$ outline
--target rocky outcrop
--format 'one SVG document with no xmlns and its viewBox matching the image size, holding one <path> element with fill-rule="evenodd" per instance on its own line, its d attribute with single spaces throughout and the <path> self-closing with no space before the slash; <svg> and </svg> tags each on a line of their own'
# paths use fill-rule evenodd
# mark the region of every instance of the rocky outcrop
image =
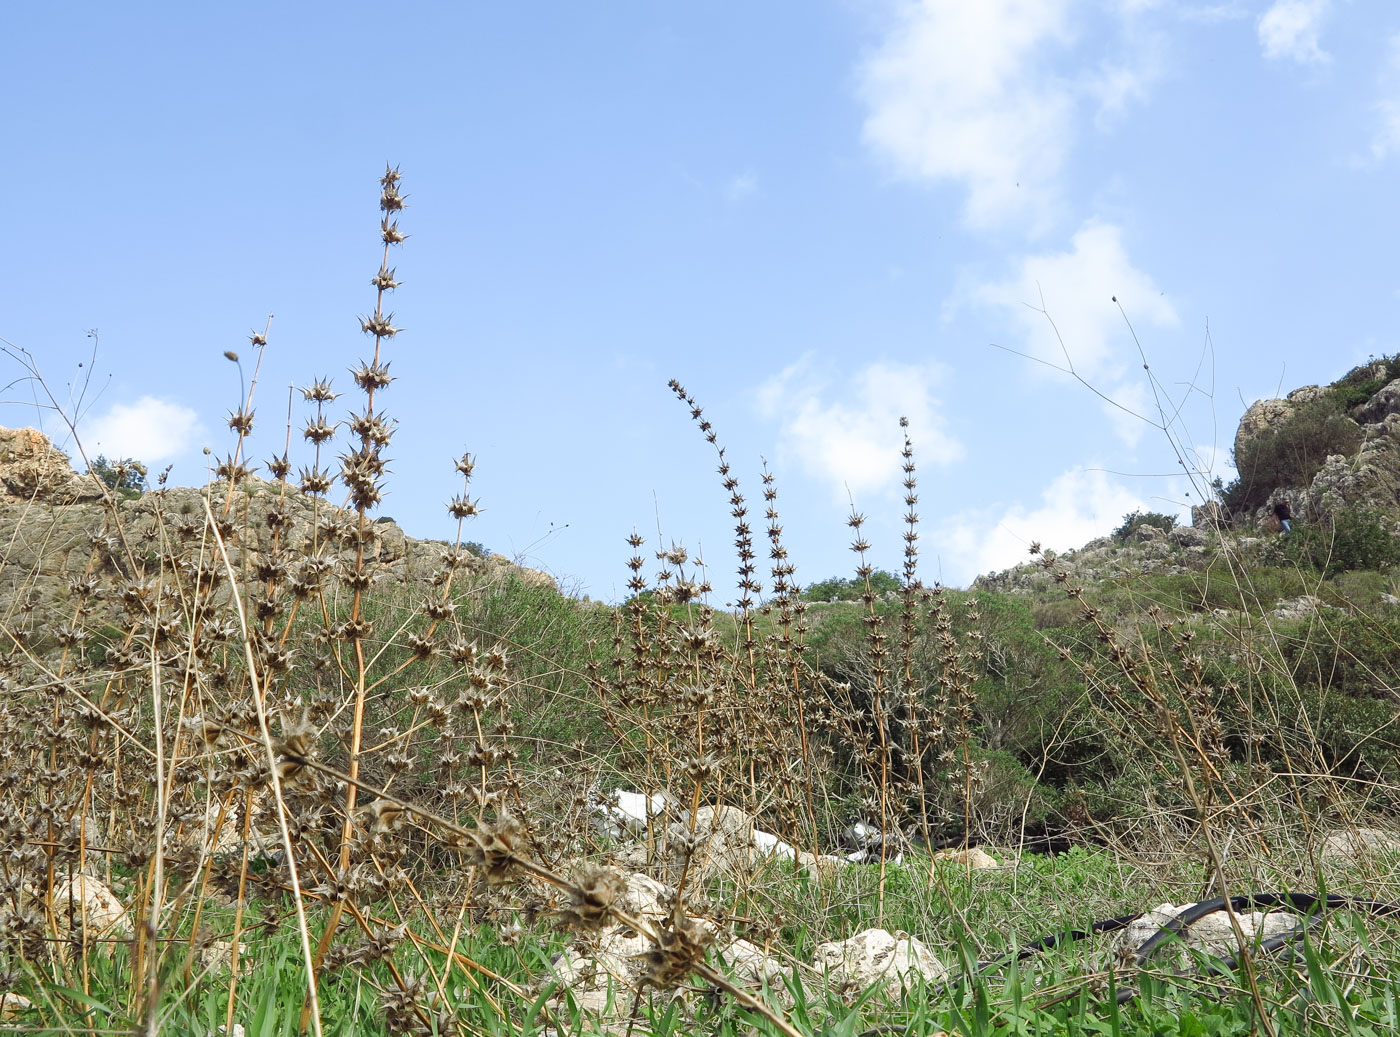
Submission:
<svg viewBox="0 0 1400 1037">
<path fill-rule="evenodd" d="M 1354 456 L 1331 455 L 1303 493 L 1290 494 L 1285 487 L 1271 496 L 1269 507 L 1276 499 L 1289 498 L 1291 503 L 1303 504 L 1305 516 L 1314 519 L 1348 510 L 1392 510 L 1400 505 L 1400 413 L 1391 413 L 1377 423 L 1366 426 L 1361 448 Z"/>
<path fill-rule="evenodd" d="M 1277 427 L 1293 413 L 1295 404 L 1306 401 L 1293 399 L 1302 390 L 1298 390 L 1287 399 L 1272 399 L 1258 400 L 1249 407 L 1241 418 L 1234 440 L 1234 457 L 1245 456 L 1249 443 L 1261 435 Z M 1313 389 L 1318 388 L 1311 386 L 1305 389 Z"/>
<path fill-rule="evenodd" d="M 549 999 L 558 1006 L 567 995 L 586 1013 L 615 1020 L 625 1016 L 628 1003 L 645 984 L 652 941 L 648 935 L 621 924 L 615 924 L 585 938 L 553 960 L 548 981 L 554 986 Z M 725 972 L 751 988 L 766 985 L 772 990 L 781 990 L 786 972 L 782 963 L 757 946 L 724 930 L 704 917 L 684 916 L 683 920 L 712 945 L 709 957 Z M 619 905 L 625 913 L 659 931 L 667 927 L 674 911 L 675 890 L 646 875 L 634 872 L 625 877 Z"/>
<path fill-rule="evenodd" d="M 1357 422 L 1363 425 L 1377 424 L 1385 421 L 1387 417 L 1400 413 L 1400 378 L 1385 385 L 1367 401 L 1353 408 L 1349 413 Z"/>
<path fill-rule="evenodd" d="M 689 814 L 666 825 L 654 848 L 640 842 L 624 850 L 620 858 L 626 866 L 639 869 L 648 868 L 667 882 L 676 882 L 687 868 L 697 881 L 705 883 L 717 876 L 742 879 L 775 862 L 788 862 L 815 878 L 830 874 L 849 863 L 844 858 L 799 850 L 773 835 L 757 829 L 754 818 L 741 809 L 726 805 L 698 807 L 692 821 Z"/>
<path fill-rule="evenodd" d="M 1215 528 L 1177 525 L 1167 532 L 1145 523 L 1124 540 L 1108 537 L 1095 538 L 1079 548 L 1055 555 L 1055 567 L 1067 570 L 1078 583 L 1088 584 L 1151 573 L 1181 574 L 1202 568 L 1221 540 Z M 981 575 L 972 583 L 971 590 L 999 593 L 1042 594 L 1050 592 L 1055 582 L 1052 574 L 1040 561 L 1031 560 L 1007 570 Z"/>
<path fill-rule="evenodd" d="M 102 484 L 92 476 L 80 476 L 72 469 L 67 455 L 55 447 L 44 434 L 32 428 L 12 429 L 0 428 L 0 494 L 12 501 L 62 505 L 100 501 L 105 493 Z"/>
</svg>

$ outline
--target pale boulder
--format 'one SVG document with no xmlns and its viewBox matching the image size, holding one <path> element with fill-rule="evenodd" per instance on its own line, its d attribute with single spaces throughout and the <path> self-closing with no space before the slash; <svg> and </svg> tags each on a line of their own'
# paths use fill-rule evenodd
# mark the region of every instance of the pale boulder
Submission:
<svg viewBox="0 0 1400 1037">
<path fill-rule="evenodd" d="M 819 969 L 824 969 L 829 979 L 849 992 L 862 992 L 878 984 L 886 995 L 896 995 L 915 986 L 920 980 L 932 983 L 946 979 L 948 970 L 921 941 L 903 932 L 892 933 L 873 927 L 842 941 L 823 943 L 815 951 L 813 965 Z"/>
</svg>

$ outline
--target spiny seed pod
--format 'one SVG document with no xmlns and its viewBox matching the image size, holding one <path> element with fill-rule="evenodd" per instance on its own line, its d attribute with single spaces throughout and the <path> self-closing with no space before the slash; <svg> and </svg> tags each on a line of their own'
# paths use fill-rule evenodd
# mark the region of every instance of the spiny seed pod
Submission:
<svg viewBox="0 0 1400 1037">
<path fill-rule="evenodd" d="M 683 983 L 703 959 L 706 949 L 715 941 L 713 932 L 703 927 L 695 920 L 684 915 L 678 903 L 669 920 L 669 925 L 657 933 L 656 941 L 643 957 L 646 963 L 645 983 L 663 989 L 670 989 Z"/>
<path fill-rule="evenodd" d="M 605 925 L 614 906 L 621 900 L 626 888 L 622 876 L 613 869 L 597 866 L 586 866 L 574 876 L 569 902 L 556 911 L 556 922 L 563 929 L 597 930 Z"/>
</svg>

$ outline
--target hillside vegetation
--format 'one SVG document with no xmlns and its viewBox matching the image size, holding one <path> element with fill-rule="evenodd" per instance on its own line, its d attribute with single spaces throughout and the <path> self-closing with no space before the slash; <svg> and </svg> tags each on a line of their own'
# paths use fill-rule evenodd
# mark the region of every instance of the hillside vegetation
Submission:
<svg viewBox="0 0 1400 1037">
<path fill-rule="evenodd" d="M 1234 445 L 1239 476 L 1185 526 L 1142 513 L 1076 551 L 1037 555 L 962 592 L 920 580 L 916 429 L 904 429 L 905 562 L 897 574 L 874 569 L 860 515 L 851 515 L 852 574 L 799 587 L 782 538 L 778 486 L 760 471 L 754 501 L 695 397 L 672 382 L 679 410 L 716 449 L 721 493 L 735 515 L 737 608 L 721 611 L 684 550 L 634 537 L 628 600 L 616 607 L 567 598 L 547 578 L 470 544 L 472 455 L 459 459 L 455 543 L 415 541 L 377 514 L 394 423 L 381 406 L 396 329 L 386 313 L 402 201 L 395 169 L 381 179 L 380 261 L 350 408 L 323 381 L 307 385 L 301 455 L 249 461 L 253 391 L 229 421 L 230 448 L 205 488 L 150 487 L 131 461 L 72 462 L 32 429 L 0 433 L 0 677 L 0 1014 L 35 1032 L 460 1033 L 1071 1033 L 1384 1032 L 1400 1025 L 1400 927 L 1390 920 L 1400 861 L 1400 673 L 1400 362 L 1391 357 L 1248 410 Z M 1199 927 L 1173 934 L 1148 909 L 1212 899 Z M 1295 527 L 1283 536 L 1268 521 L 1280 500 L 1290 504 Z M 32 356 L 9 352 L 42 385 Z"/>
</svg>

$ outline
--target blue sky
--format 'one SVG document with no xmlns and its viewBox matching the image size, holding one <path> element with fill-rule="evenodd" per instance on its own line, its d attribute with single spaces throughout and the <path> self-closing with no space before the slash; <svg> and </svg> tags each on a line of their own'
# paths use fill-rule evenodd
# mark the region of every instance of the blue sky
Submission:
<svg viewBox="0 0 1400 1037">
<path fill-rule="evenodd" d="M 720 602 L 733 597 L 732 533 L 712 451 L 665 386 L 675 377 L 705 406 L 761 524 L 760 457 L 773 467 L 788 548 L 804 582 L 851 570 L 845 517 L 854 501 L 880 567 L 900 566 L 899 415 L 909 415 L 919 468 L 922 577 L 955 585 L 1019 561 L 1031 539 L 1062 550 L 1108 531 L 1135 507 L 1177 513 L 1197 500 L 1171 442 L 1207 477 L 1231 478 L 1228 447 L 1250 401 L 1337 376 L 1369 356 L 1399 350 L 1400 7 L 1363 0 L 933 0 L 690 4 L 656 0 L 599 4 L 30 4 L 7 15 L 5 141 L 13 195 L 0 277 L 0 336 L 32 353 L 59 398 L 87 371 L 94 327 L 100 344 L 80 433 L 89 453 L 132 454 L 186 484 L 204 480 L 204 447 L 226 451 L 239 374 L 223 357 L 274 314 L 258 392 L 254 457 L 281 452 L 289 388 L 326 375 L 347 392 L 378 263 L 375 181 L 387 160 L 402 167 L 407 198 L 390 357 L 397 380 L 381 401 L 399 423 L 384 513 L 421 537 L 451 535 L 452 458 L 473 451 L 484 513 L 466 535 L 600 599 L 622 594 L 632 528 L 704 556 Z M 64 432 L 54 416 L 35 413 L 23 382 L 7 390 L 0 422 Z M 1129 322 L 1176 419 L 1170 437 L 1095 395 L 1155 418 L 1153 395 Z M 1086 385 L 1029 357 L 1075 367 Z"/>
</svg>

